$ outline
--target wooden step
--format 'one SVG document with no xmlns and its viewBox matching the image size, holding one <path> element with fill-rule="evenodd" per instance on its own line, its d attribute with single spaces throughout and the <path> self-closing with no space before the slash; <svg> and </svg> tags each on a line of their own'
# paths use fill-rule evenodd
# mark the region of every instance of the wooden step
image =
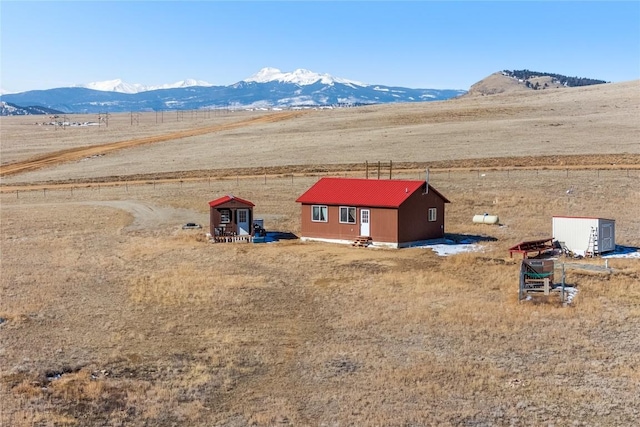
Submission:
<svg viewBox="0 0 640 427">
<path fill-rule="evenodd" d="M 371 237 L 369 236 L 358 236 L 354 241 L 353 245 L 351 246 L 358 247 L 367 247 L 373 243 Z"/>
</svg>

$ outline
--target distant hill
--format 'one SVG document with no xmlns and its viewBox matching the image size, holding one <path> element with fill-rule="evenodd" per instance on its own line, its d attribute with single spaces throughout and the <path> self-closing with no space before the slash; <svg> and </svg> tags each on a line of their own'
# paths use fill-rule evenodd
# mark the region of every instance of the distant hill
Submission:
<svg viewBox="0 0 640 427">
<path fill-rule="evenodd" d="M 22 107 L 8 102 L 0 101 L 0 116 L 32 115 L 54 115 L 63 114 L 62 112 L 54 109 L 38 106 L 32 106 Z"/>
<path fill-rule="evenodd" d="M 553 89 L 601 84 L 607 83 L 606 81 L 596 79 L 577 77 L 570 77 L 553 73 L 531 71 L 526 70 L 505 70 L 497 72 L 472 85 L 468 92 L 465 96 L 477 96 L 490 95 L 499 93 L 525 91 Z"/>
</svg>

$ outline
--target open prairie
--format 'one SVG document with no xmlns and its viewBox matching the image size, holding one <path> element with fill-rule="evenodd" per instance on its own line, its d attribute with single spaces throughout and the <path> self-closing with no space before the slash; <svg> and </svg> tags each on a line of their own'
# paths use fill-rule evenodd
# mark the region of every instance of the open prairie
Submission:
<svg viewBox="0 0 640 427">
<path fill-rule="evenodd" d="M 640 81 L 580 88 L 457 99 L 444 102 L 306 111 L 172 112 L 111 116 L 107 126 L 61 127 L 33 124 L 45 120 L 37 116 L 0 118 L 1 129 L 0 426 L 127 425 L 262 426 L 591 425 L 616 426 L 640 424 L 640 259 L 634 258 L 557 259 L 577 293 L 570 305 L 564 307 L 556 296 L 518 302 L 519 260 L 510 258 L 508 248 L 519 241 L 550 237 L 552 215 L 595 216 L 616 219 L 616 243 L 633 249 L 640 246 Z M 294 200 L 322 175 L 365 176 L 376 178 L 378 162 L 394 164 L 381 168 L 381 177 L 425 179 L 425 167 L 430 167 L 429 182 L 452 201 L 446 208 L 446 231 L 451 240 L 476 240 L 475 250 L 442 257 L 427 247 L 377 249 L 287 240 L 266 244 L 211 244 L 204 238 L 207 230 L 182 230 L 184 222 L 208 223 L 208 201 L 229 193 L 251 200 L 268 230 L 299 235 L 300 208 Z M 500 226 L 471 223 L 472 215 L 487 212 L 500 216 Z M 82 123 L 94 119 L 69 116 Z"/>
</svg>

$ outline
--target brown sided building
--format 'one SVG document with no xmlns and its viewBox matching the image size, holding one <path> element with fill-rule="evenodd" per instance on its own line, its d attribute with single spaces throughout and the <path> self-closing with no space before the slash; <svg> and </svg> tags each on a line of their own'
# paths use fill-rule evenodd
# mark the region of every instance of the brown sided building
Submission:
<svg viewBox="0 0 640 427">
<path fill-rule="evenodd" d="M 212 236 L 249 236 L 253 235 L 253 208 L 255 205 L 251 202 L 232 195 L 227 195 L 209 202 L 210 210 L 210 229 Z"/>
<path fill-rule="evenodd" d="M 424 181 L 406 180 L 387 180 L 336 178 L 321 178 L 321 179 L 295 201 L 301 203 L 301 239 L 345 243 L 352 243 L 356 240 L 369 237 L 373 245 L 397 247 L 406 247 L 417 242 L 444 237 L 445 205 L 449 200 Z"/>
</svg>

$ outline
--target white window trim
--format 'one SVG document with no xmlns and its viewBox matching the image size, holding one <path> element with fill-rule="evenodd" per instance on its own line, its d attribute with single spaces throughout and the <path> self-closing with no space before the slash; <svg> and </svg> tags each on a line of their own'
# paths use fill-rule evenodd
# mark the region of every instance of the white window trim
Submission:
<svg viewBox="0 0 640 427">
<path fill-rule="evenodd" d="M 220 212 L 220 222 L 224 224 L 226 224 L 231 223 L 232 213 L 230 209 L 221 209 Z M 225 213 L 228 215 L 226 221 L 225 218 Z"/>
<path fill-rule="evenodd" d="M 428 220 L 429 222 L 433 222 L 437 221 L 437 208 L 429 208 L 428 211 Z"/>
<path fill-rule="evenodd" d="M 371 214 L 370 213 L 370 209 L 361 209 L 360 212 L 360 218 L 362 223 L 362 216 L 365 211 L 366 213 L 366 221 L 363 223 L 370 223 L 370 218 Z"/>
<path fill-rule="evenodd" d="M 312 205 L 311 208 L 311 218 L 312 222 L 328 222 L 328 206 L 326 205 Z M 320 219 L 314 219 L 314 208 L 317 208 L 315 207 L 319 208 L 325 212 L 325 216 L 324 220 Z"/>
<path fill-rule="evenodd" d="M 348 206 L 340 206 L 339 209 L 339 222 L 345 224 L 356 224 L 357 222 L 357 215 L 358 213 L 356 207 Z M 349 210 L 353 209 L 354 214 L 353 217 L 353 221 L 342 221 L 342 213 L 343 209 L 347 209 L 347 219 L 349 215 Z"/>
</svg>

